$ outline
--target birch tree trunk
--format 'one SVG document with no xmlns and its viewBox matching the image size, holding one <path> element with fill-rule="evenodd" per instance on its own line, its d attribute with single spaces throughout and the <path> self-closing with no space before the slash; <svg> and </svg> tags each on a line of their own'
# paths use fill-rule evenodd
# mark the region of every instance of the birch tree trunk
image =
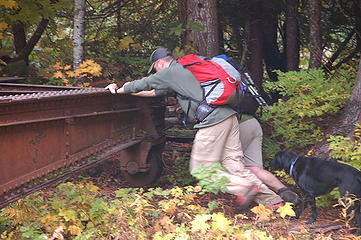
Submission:
<svg viewBox="0 0 361 240">
<path fill-rule="evenodd" d="M 187 0 L 187 22 L 195 22 L 203 26 L 203 31 L 193 31 L 187 34 L 187 43 L 189 43 L 198 49 L 200 55 L 207 56 L 211 57 L 218 54 L 219 50 L 218 29 L 217 6 L 217 0 Z"/>
<path fill-rule="evenodd" d="M 85 33 L 84 35 L 85 25 L 85 0 L 74 0 L 74 25 L 73 46 L 73 66 L 74 70 L 76 70 L 84 59 L 84 41 Z"/>
</svg>

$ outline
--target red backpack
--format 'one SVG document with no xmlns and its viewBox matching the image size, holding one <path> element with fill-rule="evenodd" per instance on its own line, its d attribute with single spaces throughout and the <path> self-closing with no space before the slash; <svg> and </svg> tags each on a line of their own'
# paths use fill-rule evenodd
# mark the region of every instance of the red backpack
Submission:
<svg viewBox="0 0 361 240">
<path fill-rule="evenodd" d="M 203 90 L 203 98 L 209 105 L 214 106 L 223 105 L 227 104 L 235 107 L 240 99 L 239 91 L 242 91 L 241 76 L 239 72 L 230 64 L 224 59 L 215 57 L 211 59 L 200 56 L 194 54 L 190 54 L 182 57 L 176 61 L 192 72 L 195 77 L 200 83 Z"/>
</svg>

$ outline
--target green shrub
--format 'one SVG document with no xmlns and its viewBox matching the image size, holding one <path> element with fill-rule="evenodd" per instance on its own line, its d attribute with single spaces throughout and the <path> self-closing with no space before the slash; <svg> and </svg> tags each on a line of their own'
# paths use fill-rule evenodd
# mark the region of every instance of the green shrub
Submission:
<svg viewBox="0 0 361 240">
<path fill-rule="evenodd" d="M 360 124 L 356 124 L 356 129 L 354 132 L 354 139 L 348 138 L 350 137 L 336 136 L 332 136 L 327 140 L 330 142 L 329 149 L 331 150 L 330 155 L 332 157 L 338 159 L 347 164 L 352 166 L 361 171 L 361 126 Z"/>
<path fill-rule="evenodd" d="M 271 132 L 270 138 L 275 142 L 280 144 L 280 147 L 290 148 L 294 148 L 299 150 L 312 145 L 319 141 L 323 135 L 322 130 L 325 129 L 330 119 L 336 115 L 345 104 L 350 96 L 351 86 L 350 79 L 355 79 L 345 72 L 337 76 L 327 77 L 323 71 L 319 69 L 312 69 L 308 70 L 302 70 L 298 72 L 292 71 L 284 73 L 277 70 L 279 78 L 278 82 L 269 82 L 265 84 L 266 91 L 277 91 L 284 97 L 275 104 L 270 107 L 268 112 L 263 113 L 262 120 L 270 126 Z"/>
</svg>

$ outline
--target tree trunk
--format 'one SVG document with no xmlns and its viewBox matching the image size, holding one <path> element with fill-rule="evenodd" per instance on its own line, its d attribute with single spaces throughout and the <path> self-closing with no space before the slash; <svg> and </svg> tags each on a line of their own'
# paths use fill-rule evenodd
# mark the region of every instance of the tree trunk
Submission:
<svg viewBox="0 0 361 240">
<path fill-rule="evenodd" d="M 252 17 L 250 21 L 250 42 L 249 46 L 250 50 L 250 68 L 249 66 L 252 76 L 253 80 L 258 88 L 261 89 L 262 85 L 263 77 L 263 70 L 262 37 L 262 19 L 261 19 L 256 16 L 255 18 Z"/>
<path fill-rule="evenodd" d="M 272 81 L 277 81 L 278 78 L 276 73 L 272 71 L 277 70 L 286 71 L 285 60 L 285 55 L 280 52 L 277 41 L 278 37 L 277 38 L 278 33 L 277 29 L 278 23 L 278 16 L 274 14 L 271 18 L 270 16 L 267 21 L 263 21 L 263 35 L 262 39 L 263 47 L 263 54 L 266 65 L 266 69 L 269 77 Z"/>
<path fill-rule="evenodd" d="M 309 0 L 309 8 L 310 30 L 310 57 L 309 68 L 317 68 L 321 67 L 322 55 L 322 49 L 321 28 L 321 0 Z"/>
<path fill-rule="evenodd" d="M 10 61 L 12 62 L 16 62 L 22 60 L 27 64 L 28 64 L 28 62 L 29 56 L 33 49 L 40 39 L 48 24 L 49 20 L 47 19 L 42 18 L 37 28 L 34 33 L 29 40 L 30 41 L 26 41 L 26 37 L 25 30 L 23 23 L 19 22 L 14 25 L 12 29 L 14 36 L 14 43 L 17 55 L 15 55 L 17 56 Z"/>
<path fill-rule="evenodd" d="M 218 34 L 217 4 L 217 0 L 187 0 L 187 22 L 195 22 L 203 26 L 203 31 L 193 31 L 187 34 L 187 42 L 194 46 L 198 50 L 200 55 L 207 56 L 211 57 L 218 54 L 219 51 Z"/>
<path fill-rule="evenodd" d="M 187 21 L 187 1 L 185 0 L 179 0 L 177 1 L 178 5 L 178 18 L 181 24 L 183 24 L 183 26 L 185 26 Z M 186 38 L 187 34 L 186 32 L 180 36 L 181 40 L 181 48 L 184 48 L 186 44 Z"/>
<path fill-rule="evenodd" d="M 24 24 L 21 22 L 19 21 L 12 26 L 12 31 L 14 38 L 14 43 L 16 54 L 18 55 L 21 51 L 23 49 L 26 47 L 26 37 Z M 24 59 L 26 63 L 28 63 L 28 59 Z"/>
<path fill-rule="evenodd" d="M 327 131 L 327 137 L 331 135 L 338 135 L 352 137 L 353 132 L 355 128 L 355 123 L 360 122 L 361 121 L 360 117 L 361 113 L 361 57 L 360 60 L 355 84 L 349 101 L 344 109 L 343 114 L 334 122 L 331 125 Z M 328 158 L 329 152 L 330 152 L 328 148 L 330 144 L 325 140 L 315 146 L 315 155 L 319 157 Z"/>
<path fill-rule="evenodd" d="M 186 23 L 187 19 L 187 1 L 183 0 L 179 0 L 177 1 L 178 9 L 178 17 L 180 22 L 184 24 Z"/>
<path fill-rule="evenodd" d="M 117 8 L 116 12 L 117 24 L 117 33 L 118 43 L 119 45 L 122 38 L 123 38 L 122 34 L 121 21 L 122 20 L 121 17 L 121 2 L 117 2 L 116 6 Z"/>
<path fill-rule="evenodd" d="M 78 68 L 78 67 L 84 59 L 84 41 L 85 33 L 84 35 L 85 27 L 85 0 L 74 0 L 74 26 L 73 47 L 73 66 L 74 70 Z"/>
<path fill-rule="evenodd" d="M 297 0 L 286 0 L 286 9 L 287 7 L 286 14 L 286 70 L 289 71 L 297 71 L 299 68 L 299 52 L 298 29 L 298 7 L 299 1 Z"/>
<path fill-rule="evenodd" d="M 356 53 L 361 53 L 361 0 L 354 0 L 354 5 L 355 13 L 356 23 L 355 27 L 356 35 Z"/>
<path fill-rule="evenodd" d="M 250 19 L 247 19 L 245 24 L 244 31 L 245 39 L 243 43 L 241 55 L 240 60 L 241 65 L 246 65 L 247 58 L 248 58 L 250 41 L 250 31 L 251 33 L 250 24 Z"/>
</svg>

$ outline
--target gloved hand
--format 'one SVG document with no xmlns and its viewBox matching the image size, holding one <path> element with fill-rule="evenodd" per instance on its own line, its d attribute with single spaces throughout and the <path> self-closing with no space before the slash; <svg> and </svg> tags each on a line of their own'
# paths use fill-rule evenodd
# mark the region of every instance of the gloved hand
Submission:
<svg viewBox="0 0 361 240">
<path fill-rule="evenodd" d="M 296 206 L 303 202 L 302 201 L 297 194 L 288 188 L 286 187 L 285 187 L 278 190 L 277 193 L 285 202 L 290 202 L 294 204 L 294 206 Z"/>
<path fill-rule="evenodd" d="M 112 83 L 108 85 L 104 88 L 109 90 L 111 90 L 109 91 L 113 94 L 116 94 L 116 89 L 118 89 L 117 85 L 114 83 Z"/>
</svg>

